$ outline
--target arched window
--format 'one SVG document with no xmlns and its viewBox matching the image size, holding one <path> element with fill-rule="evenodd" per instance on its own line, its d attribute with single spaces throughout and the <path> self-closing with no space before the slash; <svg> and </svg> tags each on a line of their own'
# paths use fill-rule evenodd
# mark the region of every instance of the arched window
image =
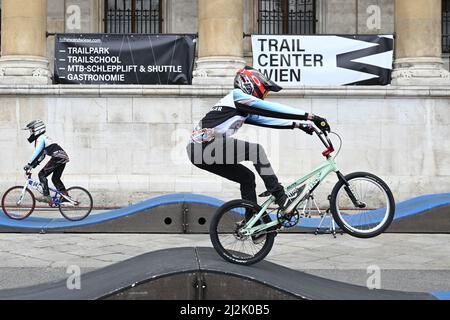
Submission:
<svg viewBox="0 0 450 320">
<path fill-rule="evenodd" d="M 442 3 L 442 31 L 443 39 L 442 43 L 443 49 L 443 53 L 450 53 L 450 0 L 443 0 Z"/>
<path fill-rule="evenodd" d="M 258 18 L 259 34 L 315 34 L 316 30 L 316 0 L 259 0 L 258 11 Z"/>
<path fill-rule="evenodd" d="M 161 25 L 162 21 L 161 14 L 161 0 L 105 0 L 105 20 L 105 33 L 161 33 Z"/>
</svg>

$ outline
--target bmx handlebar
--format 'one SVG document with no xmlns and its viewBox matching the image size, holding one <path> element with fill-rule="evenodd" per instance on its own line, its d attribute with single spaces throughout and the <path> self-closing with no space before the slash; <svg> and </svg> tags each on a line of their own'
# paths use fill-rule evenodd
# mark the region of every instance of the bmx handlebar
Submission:
<svg viewBox="0 0 450 320">
<path fill-rule="evenodd" d="M 325 157 L 329 158 L 332 152 L 334 152 L 334 147 L 326 131 L 321 131 L 314 127 L 313 126 L 314 131 L 326 148 L 326 150 L 322 153 Z"/>
</svg>

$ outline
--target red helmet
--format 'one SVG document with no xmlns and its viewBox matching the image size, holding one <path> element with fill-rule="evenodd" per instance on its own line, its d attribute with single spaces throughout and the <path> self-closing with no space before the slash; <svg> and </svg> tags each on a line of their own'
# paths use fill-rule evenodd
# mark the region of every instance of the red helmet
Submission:
<svg viewBox="0 0 450 320">
<path fill-rule="evenodd" d="M 266 93 L 270 91 L 278 92 L 283 89 L 270 79 L 269 79 L 259 71 L 251 67 L 247 66 L 238 71 L 234 80 L 234 88 L 238 88 L 247 94 L 252 95 L 260 99 L 263 99 Z"/>
</svg>

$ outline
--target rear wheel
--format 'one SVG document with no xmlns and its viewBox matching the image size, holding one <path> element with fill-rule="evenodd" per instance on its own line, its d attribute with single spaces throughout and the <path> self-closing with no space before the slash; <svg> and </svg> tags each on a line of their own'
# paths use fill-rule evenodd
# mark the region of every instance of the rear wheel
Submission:
<svg viewBox="0 0 450 320">
<path fill-rule="evenodd" d="M 352 236 L 360 238 L 369 238 L 377 236 L 385 231 L 390 225 L 394 217 L 395 211 L 395 204 L 393 195 L 386 183 L 375 175 L 363 172 L 356 172 L 346 176 L 344 182 L 342 179 L 337 183 L 333 189 L 330 200 L 330 208 L 334 219 L 341 229 Z"/>
<path fill-rule="evenodd" d="M 59 208 L 60 213 L 67 219 L 71 221 L 79 221 L 84 219 L 91 213 L 93 206 L 93 200 L 91 194 L 85 189 L 81 187 L 72 187 L 67 190 L 69 195 L 70 201 L 62 202 Z"/>
<path fill-rule="evenodd" d="M 258 234 L 250 236 L 241 233 L 246 221 L 256 214 L 261 210 L 260 206 L 250 201 L 242 200 L 233 200 L 222 205 L 216 212 L 211 221 L 210 230 L 210 238 L 215 249 L 221 257 L 230 262 L 243 265 L 250 265 L 258 262 L 265 258 L 270 251 L 274 243 L 275 231 L 262 231 Z M 258 224 L 271 222 L 271 218 L 266 214 L 259 220 Z"/>
<path fill-rule="evenodd" d="M 23 186 L 16 186 L 11 188 L 6 191 L 2 198 L 2 209 L 6 216 L 12 219 L 17 220 L 22 220 L 26 218 L 31 215 L 35 208 L 36 203 L 35 198 L 32 192 L 26 187 L 25 191 Z"/>
</svg>

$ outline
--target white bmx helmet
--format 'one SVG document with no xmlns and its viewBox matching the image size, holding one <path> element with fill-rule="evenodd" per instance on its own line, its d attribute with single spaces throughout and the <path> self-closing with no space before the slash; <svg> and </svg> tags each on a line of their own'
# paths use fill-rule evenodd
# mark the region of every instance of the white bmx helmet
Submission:
<svg viewBox="0 0 450 320">
<path fill-rule="evenodd" d="M 46 132 L 46 127 L 43 121 L 38 119 L 34 120 L 27 124 L 25 128 L 22 129 L 25 130 L 29 130 L 30 132 L 30 136 L 27 140 L 31 143 L 37 139 L 38 137 Z"/>
</svg>

